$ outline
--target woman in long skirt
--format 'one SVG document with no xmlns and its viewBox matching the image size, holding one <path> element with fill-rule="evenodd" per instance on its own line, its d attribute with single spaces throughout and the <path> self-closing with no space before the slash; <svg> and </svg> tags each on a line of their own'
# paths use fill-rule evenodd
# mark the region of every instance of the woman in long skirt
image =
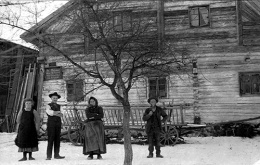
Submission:
<svg viewBox="0 0 260 165">
<path fill-rule="evenodd" d="M 27 159 L 27 153 L 29 153 L 29 160 L 34 160 L 36 159 L 32 157 L 32 152 L 38 151 L 38 140 L 37 136 L 39 129 L 39 123 L 40 119 L 38 114 L 37 111 L 32 108 L 33 104 L 34 104 L 33 100 L 29 98 L 24 100 L 24 105 L 25 105 L 23 109 L 19 111 L 17 118 L 17 122 L 19 125 L 17 137 L 15 141 L 15 144 L 19 147 L 18 152 L 23 152 L 23 158 L 18 161 L 26 161 Z"/>
<path fill-rule="evenodd" d="M 98 102 L 96 98 L 92 97 L 90 97 L 89 102 L 89 107 L 85 110 L 87 118 L 85 125 L 85 138 L 83 146 L 83 154 L 85 155 L 89 155 L 87 159 L 91 160 L 93 159 L 93 155 L 97 155 L 97 159 L 102 159 L 101 153 L 102 154 L 106 153 L 105 135 L 103 122 L 102 121 L 103 116 L 104 118 L 103 108 L 99 106 L 98 107 Z"/>
</svg>

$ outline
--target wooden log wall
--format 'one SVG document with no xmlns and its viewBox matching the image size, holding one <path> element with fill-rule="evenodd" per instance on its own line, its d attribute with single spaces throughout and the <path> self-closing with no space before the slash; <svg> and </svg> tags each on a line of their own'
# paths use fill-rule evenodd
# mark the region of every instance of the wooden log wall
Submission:
<svg viewBox="0 0 260 165">
<path fill-rule="evenodd" d="M 258 108 L 260 101 L 259 97 L 241 97 L 239 94 L 239 81 L 238 76 L 239 72 L 260 71 L 259 63 L 260 61 L 260 52 L 258 47 L 252 47 L 249 49 L 238 45 L 238 31 L 236 11 L 236 0 L 194 1 L 174 1 L 169 0 L 164 3 L 165 39 L 177 49 L 184 49 L 188 50 L 190 57 L 196 59 L 198 68 L 198 87 L 194 88 L 195 81 L 192 75 L 192 68 L 188 74 L 181 73 L 172 75 L 168 77 L 168 98 L 159 100 L 162 103 L 187 104 L 188 106 L 186 113 L 190 122 L 192 122 L 195 110 L 193 105 L 196 103 L 196 107 L 203 123 L 209 123 L 253 117 L 260 115 Z M 192 28 L 190 26 L 188 8 L 192 6 L 200 6 L 203 5 L 209 5 L 210 11 L 210 27 Z M 81 34 L 76 34 L 71 36 L 69 35 L 62 35 L 59 43 L 61 48 L 65 51 L 79 59 L 84 52 L 84 39 Z M 50 81 L 45 81 L 43 94 L 44 100 L 43 105 L 50 101 L 48 94 L 53 91 L 56 91 L 62 95 L 61 104 L 67 104 L 66 99 L 66 84 L 64 80 Z M 140 80 L 133 87 L 129 96 L 131 104 L 147 104 L 148 90 L 148 83 L 144 80 Z M 102 104 L 119 105 L 118 101 L 110 94 L 110 89 L 103 87 L 89 94 L 96 97 Z M 65 75 L 71 71 L 64 58 L 55 56 L 55 52 L 51 52 L 47 62 L 57 62 L 57 66 L 64 66 L 63 70 Z M 85 78 L 84 90 L 90 89 L 93 84 L 89 78 Z M 141 4 L 136 2 L 134 8 L 138 10 Z M 244 57 L 250 57 L 250 61 L 246 62 Z M 257 27 L 249 27 L 258 31 Z M 53 32 L 59 30 L 52 27 Z M 86 104 L 88 96 L 84 102 Z M 126 9 L 130 6 L 125 5 Z M 245 26 L 244 29 L 249 28 Z"/>
<path fill-rule="evenodd" d="M 190 28 L 189 24 L 188 9 L 189 6 L 193 6 L 191 2 L 187 2 L 181 3 L 177 1 L 172 1 L 170 2 L 166 2 L 165 13 L 166 35 L 166 39 L 170 42 L 177 48 L 185 48 L 192 51 L 191 56 L 197 60 L 198 72 L 198 80 L 199 84 L 198 91 L 198 102 L 197 107 L 202 121 L 207 123 L 241 119 L 246 118 L 259 116 L 260 114 L 258 109 L 260 102 L 259 97 L 244 97 L 240 96 L 239 84 L 239 80 L 238 76 L 239 72 L 260 71 L 259 62 L 259 50 L 251 50 L 253 49 L 238 46 L 238 41 L 236 11 L 236 1 L 220 1 L 202 2 L 201 0 L 199 5 L 209 5 L 210 11 L 210 27 L 194 28 Z M 243 26 L 243 35 L 249 34 L 244 39 L 243 43 L 253 46 L 252 42 L 256 45 L 258 30 L 257 26 Z M 191 94 L 183 99 L 184 100 L 194 99 Z M 171 88 L 177 90 L 182 88 L 173 85 Z M 245 61 L 245 57 L 250 57 L 250 62 Z M 194 86 L 190 85 L 190 94 Z M 176 96 L 177 96 L 177 92 L 169 92 Z M 252 35 L 256 36 L 254 37 L 252 41 Z M 192 79 L 188 80 L 194 83 Z M 188 89 L 187 85 L 183 86 Z M 260 121 L 252 121 L 256 123 Z"/>
</svg>

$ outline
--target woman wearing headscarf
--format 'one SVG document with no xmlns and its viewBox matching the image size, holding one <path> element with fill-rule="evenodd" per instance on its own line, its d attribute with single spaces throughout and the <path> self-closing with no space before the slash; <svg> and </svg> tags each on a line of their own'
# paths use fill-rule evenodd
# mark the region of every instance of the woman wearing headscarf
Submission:
<svg viewBox="0 0 260 165">
<path fill-rule="evenodd" d="M 19 125 L 17 137 L 15 141 L 15 144 L 19 147 L 18 152 L 23 152 L 23 158 L 18 161 L 26 161 L 27 159 L 27 152 L 29 155 L 29 160 L 34 160 L 36 159 L 32 157 L 32 152 L 34 152 L 38 151 L 38 138 L 37 138 L 39 130 L 39 123 L 40 119 L 38 114 L 37 111 L 32 108 L 34 104 L 34 103 L 33 99 L 29 98 L 28 98 L 24 100 L 24 107 L 23 109 L 19 111 L 17 118 L 17 122 Z"/>
<path fill-rule="evenodd" d="M 83 154 L 85 155 L 89 155 L 87 159 L 91 160 L 93 159 L 93 155 L 97 155 L 97 159 L 102 159 L 101 153 L 102 154 L 106 153 L 105 135 L 103 122 L 102 121 L 103 116 L 104 118 L 103 108 L 99 106 L 98 107 L 98 102 L 96 98 L 94 97 L 90 97 L 88 104 L 89 104 L 85 111 L 87 119 L 85 122 L 85 137 L 83 147 Z"/>
</svg>

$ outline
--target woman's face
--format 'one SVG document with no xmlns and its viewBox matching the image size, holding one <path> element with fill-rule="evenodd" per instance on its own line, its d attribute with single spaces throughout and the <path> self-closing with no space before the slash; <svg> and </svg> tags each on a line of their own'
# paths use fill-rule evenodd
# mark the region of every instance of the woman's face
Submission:
<svg viewBox="0 0 260 165">
<path fill-rule="evenodd" d="M 90 99 L 89 103 L 91 104 L 89 105 L 95 106 L 96 104 L 96 103 L 94 99 Z"/>
<path fill-rule="evenodd" d="M 25 108 L 27 109 L 31 109 L 33 105 L 34 104 L 30 101 L 26 101 L 25 104 Z"/>
</svg>

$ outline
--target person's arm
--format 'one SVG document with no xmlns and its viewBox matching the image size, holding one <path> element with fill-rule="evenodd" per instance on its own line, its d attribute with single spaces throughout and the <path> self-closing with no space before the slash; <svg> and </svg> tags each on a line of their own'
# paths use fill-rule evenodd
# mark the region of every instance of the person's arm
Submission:
<svg viewBox="0 0 260 165">
<path fill-rule="evenodd" d="M 88 119 L 100 119 L 104 117 L 102 116 L 104 116 L 102 107 L 101 106 L 98 110 L 98 113 L 91 113 L 89 110 L 89 108 L 86 109 L 86 115 Z"/>
<path fill-rule="evenodd" d="M 94 119 L 102 119 L 104 116 L 103 108 L 102 107 L 98 107 L 98 112 L 94 117 L 93 115 Z"/>
<path fill-rule="evenodd" d="M 34 117 L 35 125 L 37 133 L 39 133 L 40 125 L 40 118 L 38 112 L 35 110 L 33 110 Z"/>
<path fill-rule="evenodd" d="M 46 105 L 46 113 L 50 116 L 57 116 L 62 117 L 62 115 L 61 111 L 53 111 L 49 105 Z"/>
<path fill-rule="evenodd" d="M 18 120 L 16 120 L 19 125 L 21 121 L 21 118 L 23 110 L 22 109 L 18 112 L 17 119 Z"/>
<path fill-rule="evenodd" d="M 144 115 L 143 116 L 143 120 L 146 121 L 151 117 L 153 113 L 151 109 L 150 111 L 149 107 L 147 110 L 146 108 Z"/>
<path fill-rule="evenodd" d="M 164 109 L 161 109 L 161 116 L 163 117 L 162 122 L 165 123 L 167 119 L 168 115 L 166 113 Z"/>
</svg>

